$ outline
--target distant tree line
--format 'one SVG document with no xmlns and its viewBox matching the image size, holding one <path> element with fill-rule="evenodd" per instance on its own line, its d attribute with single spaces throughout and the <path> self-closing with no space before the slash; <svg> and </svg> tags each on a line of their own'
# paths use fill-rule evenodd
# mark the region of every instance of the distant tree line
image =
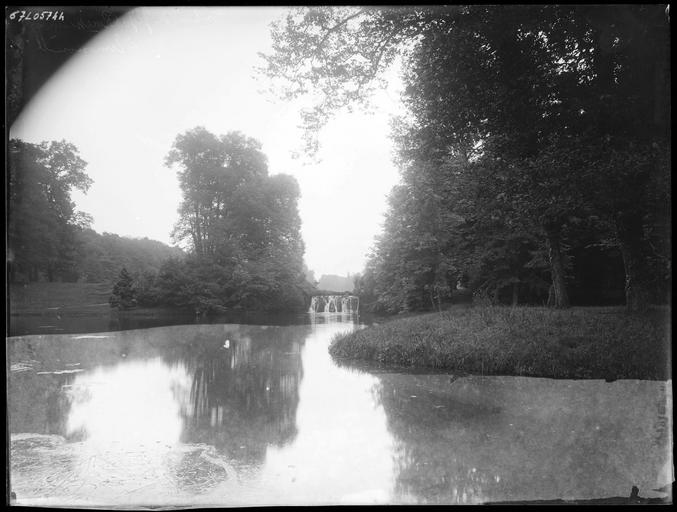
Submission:
<svg viewBox="0 0 677 512">
<path fill-rule="evenodd" d="M 617 290 L 630 311 L 644 310 L 650 303 L 667 301 L 671 282 L 670 224 L 670 111 L 669 22 L 663 5 L 581 6 L 574 5 L 502 6 L 477 5 L 409 8 L 298 8 L 273 28 L 274 47 L 263 72 L 282 81 L 282 95 L 295 98 L 312 90 L 319 101 L 305 116 L 309 151 L 315 150 L 317 129 L 337 110 L 366 100 L 368 91 L 378 84 L 386 67 L 398 58 L 404 63 L 404 114 L 395 125 L 394 132 L 402 181 L 391 193 L 385 227 L 357 284 L 357 292 L 376 309 L 392 312 L 440 308 L 456 296 L 471 293 L 489 303 L 526 301 L 565 308 L 572 303 L 603 303 Z"/>
<path fill-rule="evenodd" d="M 156 274 L 167 260 L 174 258 L 181 259 L 184 255 L 182 250 L 157 241 L 146 238 L 136 238 L 122 237 L 116 234 L 108 233 L 99 234 L 91 229 L 84 229 L 77 234 L 81 243 L 79 250 L 80 258 L 79 273 L 82 280 L 93 283 L 104 282 L 110 282 L 117 279 L 122 268 L 126 269 L 133 274 L 140 276 Z"/>
</svg>

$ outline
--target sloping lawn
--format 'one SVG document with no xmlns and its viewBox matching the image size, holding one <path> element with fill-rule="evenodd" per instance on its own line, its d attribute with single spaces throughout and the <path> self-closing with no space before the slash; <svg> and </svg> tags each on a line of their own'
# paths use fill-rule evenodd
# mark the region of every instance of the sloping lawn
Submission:
<svg viewBox="0 0 677 512">
<path fill-rule="evenodd" d="M 41 282 L 23 285 L 11 283 L 9 291 L 9 305 L 11 314 L 35 314 L 50 308 L 74 308 L 86 306 L 91 307 L 97 305 L 109 308 L 108 300 L 113 287 L 112 283 L 56 283 Z"/>
</svg>

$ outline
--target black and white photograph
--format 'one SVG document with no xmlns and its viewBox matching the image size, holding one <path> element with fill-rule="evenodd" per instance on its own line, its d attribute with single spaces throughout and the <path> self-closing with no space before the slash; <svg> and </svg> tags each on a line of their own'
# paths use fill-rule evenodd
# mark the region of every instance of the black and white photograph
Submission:
<svg viewBox="0 0 677 512">
<path fill-rule="evenodd" d="M 523 4 L 295 6 L 9 6 L 5 8 L 6 504 L 15 507 L 149 510 L 237 507 L 375 505 L 672 505 L 674 484 L 671 319 L 671 16 L 669 4 Z"/>
</svg>

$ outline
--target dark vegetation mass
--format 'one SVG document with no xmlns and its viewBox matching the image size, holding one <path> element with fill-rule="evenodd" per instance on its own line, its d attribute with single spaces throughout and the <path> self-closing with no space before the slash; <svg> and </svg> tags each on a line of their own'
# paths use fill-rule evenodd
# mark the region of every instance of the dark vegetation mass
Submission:
<svg viewBox="0 0 677 512">
<path fill-rule="evenodd" d="M 444 309 L 444 305 L 473 296 L 482 304 L 519 303 L 554 306 L 624 304 L 632 311 L 643 311 L 652 303 L 668 302 L 671 276 L 670 231 L 670 109 L 669 22 L 663 5 L 579 5 L 501 6 L 476 5 L 436 7 L 358 7 L 297 9 L 273 29 L 274 49 L 267 57 L 263 72 L 279 81 L 282 97 L 298 97 L 312 91 L 319 100 L 305 115 L 309 151 L 317 150 L 317 129 L 341 108 L 368 103 L 369 92 L 380 85 L 390 64 L 399 60 L 403 66 L 405 114 L 395 123 L 394 134 L 402 182 L 391 192 L 385 226 L 356 285 L 362 304 L 375 311 L 390 313 Z"/>
<path fill-rule="evenodd" d="M 116 234 L 106 233 L 100 234 L 91 229 L 84 229 L 79 234 L 81 258 L 81 262 L 78 266 L 79 274 L 84 281 L 92 283 L 111 282 L 118 278 L 120 270 L 124 268 L 140 278 L 157 273 L 165 261 L 172 258 L 180 259 L 185 255 L 183 251 L 176 247 L 171 247 L 161 242 L 145 238 L 136 238 L 122 237 Z"/>
<path fill-rule="evenodd" d="M 304 244 L 300 234 L 301 222 L 298 210 L 299 186 L 293 177 L 283 174 L 269 175 L 267 161 L 259 142 L 238 132 L 216 136 L 200 126 L 178 135 L 166 159 L 167 166 L 176 168 L 183 197 L 179 210 L 179 218 L 173 232 L 174 240 L 187 244 L 188 254 L 184 260 L 170 260 L 164 265 L 144 296 L 147 303 L 161 302 L 177 306 L 194 308 L 198 313 L 230 309 L 276 311 L 304 310 L 313 287 L 306 280 L 307 270 L 303 262 Z"/>
</svg>

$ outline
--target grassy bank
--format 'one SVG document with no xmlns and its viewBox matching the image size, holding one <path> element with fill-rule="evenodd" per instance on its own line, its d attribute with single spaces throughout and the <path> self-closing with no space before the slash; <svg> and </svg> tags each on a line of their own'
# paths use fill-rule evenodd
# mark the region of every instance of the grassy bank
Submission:
<svg viewBox="0 0 677 512">
<path fill-rule="evenodd" d="M 530 307 L 476 307 L 392 320 L 345 335 L 339 335 L 332 341 L 330 352 L 335 358 L 363 360 L 385 365 L 442 369 L 463 373 L 493 375 L 516 375 L 561 378 L 650 379 L 667 379 L 670 373 L 670 317 L 667 308 L 658 308 L 641 315 L 627 315 L 622 308 L 575 308 L 564 310 Z"/>
<path fill-rule="evenodd" d="M 111 283 L 44 283 L 11 284 L 9 290 L 9 315 L 6 335 L 11 336 L 42 334 L 91 333 L 192 323 L 195 319 L 194 313 L 179 311 L 175 308 L 158 307 L 148 308 L 136 308 L 132 310 L 120 311 L 110 307 L 108 300 L 113 286 Z"/>
<path fill-rule="evenodd" d="M 41 283 L 17 284 L 11 284 L 9 290 L 9 306 L 11 314 L 38 314 L 47 310 L 75 308 L 110 308 L 108 301 L 113 287 L 112 283 L 59 283 L 39 282 Z"/>
</svg>

